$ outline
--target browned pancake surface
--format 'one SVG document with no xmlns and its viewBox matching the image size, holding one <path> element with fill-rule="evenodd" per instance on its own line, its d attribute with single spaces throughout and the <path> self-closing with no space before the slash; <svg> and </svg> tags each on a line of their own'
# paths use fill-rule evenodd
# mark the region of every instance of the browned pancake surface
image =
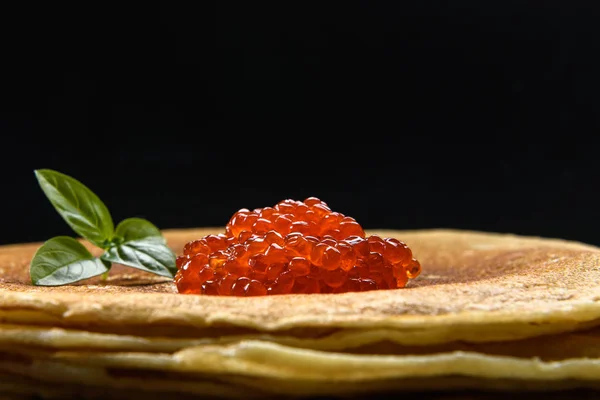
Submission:
<svg viewBox="0 0 600 400">
<path fill-rule="evenodd" d="M 385 326 L 422 329 L 424 321 L 432 325 L 467 322 L 471 324 L 529 320 L 533 324 L 555 319 L 592 320 L 600 318 L 600 250 L 593 246 L 568 241 L 476 232 L 445 230 L 424 230 L 420 231 L 377 231 L 383 236 L 393 236 L 408 243 L 421 263 L 424 271 L 404 289 L 330 295 L 293 295 L 246 298 L 177 294 L 173 283 L 167 279 L 117 265 L 111 271 L 110 277 L 105 283 L 96 278 L 73 285 L 58 287 L 34 287 L 29 282 L 28 264 L 40 243 L 0 246 L 0 310 L 26 310 L 43 312 L 71 322 L 117 323 L 126 321 L 133 324 L 157 323 L 201 326 L 231 324 L 263 329 L 280 329 L 298 326 Z M 169 244 L 178 255 L 186 242 L 209 233 L 221 232 L 219 228 L 164 231 Z"/>
</svg>

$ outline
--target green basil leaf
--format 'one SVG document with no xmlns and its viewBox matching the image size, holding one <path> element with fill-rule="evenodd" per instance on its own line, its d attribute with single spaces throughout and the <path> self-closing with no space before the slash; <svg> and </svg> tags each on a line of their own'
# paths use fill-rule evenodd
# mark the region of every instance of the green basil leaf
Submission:
<svg viewBox="0 0 600 400">
<path fill-rule="evenodd" d="M 94 244 L 104 248 L 106 241 L 112 238 L 114 227 L 111 215 L 102 201 L 87 187 L 75 179 L 53 170 L 43 169 L 35 171 L 36 177 L 42 189 L 54 207 L 74 231 Z"/>
<path fill-rule="evenodd" d="M 123 242 L 127 242 L 144 239 L 147 241 L 157 241 L 155 242 L 166 244 L 166 241 L 157 227 L 147 220 L 140 218 L 128 218 L 119 223 L 115 231 L 115 238 Z"/>
<path fill-rule="evenodd" d="M 107 250 L 101 257 L 104 260 L 136 268 L 159 275 L 172 278 L 176 271 L 176 267 L 175 263 L 176 259 L 175 255 L 168 246 L 155 240 L 152 236 L 149 240 L 143 239 L 128 241 L 112 247 Z"/>
<path fill-rule="evenodd" d="M 73 238 L 64 236 L 60 236 L 51 239 L 44 243 L 36 252 L 30 264 L 30 275 L 33 284 L 43 286 L 57 286 L 75 282 L 96 276 L 104 273 L 109 270 L 110 264 L 93 256 L 80 242 Z"/>
<path fill-rule="evenodd" d="M 166 241 L 158 228 L 148 221 L 140 218 L 128 218 L 119 223 L 115 231 L 114 246 L 110 247 L 102 257 L 105 260 L 137 268 L 163 276 L 173 277 L 176 270 L 175 263 L 175 255 L 166 245 Z"/>
</svg>

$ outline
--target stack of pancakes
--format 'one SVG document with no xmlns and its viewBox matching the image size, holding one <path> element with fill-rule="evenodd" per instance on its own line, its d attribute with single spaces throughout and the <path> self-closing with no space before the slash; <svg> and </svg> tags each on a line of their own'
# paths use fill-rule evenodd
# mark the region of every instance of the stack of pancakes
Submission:
<svg viewBox="0 0 600 400">
<path fill-rule="evenodd" d="M 405 240 L 421 263 L 424 271 L 403 289 L 327 295 L 284 295 L 245 298 L 178 294 L 171 280 L 116 265 L 105 283 L 97 279 L 60 287 L 35 287 L 30 284 L 28 265 L 40 243 L 0 246 L 0 394 L 18 396 L 109 398 L 183 399 L 203 397 L 242 398 L 280 398 L 288 396 L 368 396 L 379 393 L 476 389 L 499 391 L 522 390 L 596 389 L 600 387 L 600 273 L 600 248 L 568 241 L 450 230 L 368 232 Z M 178 255 L 186 242 L 222 229 L 165 230 L 168 243 Z"/>
</svg>

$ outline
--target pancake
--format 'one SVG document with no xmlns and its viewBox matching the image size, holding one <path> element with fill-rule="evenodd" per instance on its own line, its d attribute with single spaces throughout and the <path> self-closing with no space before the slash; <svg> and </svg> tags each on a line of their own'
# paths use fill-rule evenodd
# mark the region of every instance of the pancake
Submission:
<svg viewBox="0 0 600 400">
<path fill-rule="evenodd" d="M 406 337 L 390 330 L 340 331 L 330 336 L 322 338 L 301 338 L 268 334 L 228 335 L 217 338 L 193 338 L 144 337 L 99 333 L 67 329 L 36 326 L 0 325 L 0 349 L 18 348 L 24 351 L 28 349 L 37 349 L 43 351 L 104 352 L 134 352 L 171 354 L 184 349 L 194 347 L 232 344 L 250 340 L 274 343 L 296 348 L 353 354 L 406 355 L 425 355 L 457 351 L 476 352 L 482 354 L 537 358 L 544 360 L 561 360 L 569 358 L 600 358 L 600 328 L 596 327 L 590 330 L 539 336 L 517 340 L 482 342 L 474 342 L 454 341 L 434 344 L 421 342 L 417 340 L 405 341 Z"/>
<path fill-rule="evenodd" d="M 403 289 L 340 294 L 286 295 L 245 298 L 178 294 L 171 280 L 115 264 L 107 281 L 97 278 L 62 287 L 36 287 L 31 285 L 27 266 L 40 243 L 0 246 L 0 392 L 46 396 L 99 398 L 98 389 L 108 396 L 151 395 L 239 398 L 320 395 L 342 396 L 405 391 L 431 391 L 464 389 L 553 391 L 576 388 L 600 388 L 600 248 L 564 240 L 489 233 L 447 230 L 418 231 L 370 231 L 385 236 L 392 236 L 407 242 L 423 266 L 423 272 Z M 187 242 L 222 228 L 163 231 L 170 247 L 178 254 Z M 94 253 L 99 251 L 83 241 Z"/>
<path fill-rule="evenodd" d="M 203 394 L 210 393 L 223 397 L 248 398 L 275 395 L 355 395 L 361 393 L 444 390 L 455 389 L 534 390 L 538 391 L 574 388 L 600 388 L 600 359 L 575 358 L 558 361 L 544 361 L 534 358 L 522 358 L 457 351 L 437 354 L 410 356 L 353 355 L 292 348 L 267 342 L 244 341 L 233 345 L 189 348 L 173 354 L 126 353 L 44 352 L 4 349 L 0 369 L 3 373 L 19 375 L 49 383 L 102 385 L 110 389 L 133 389 Z"/>
<path fill-rule="evenodd" d="M 347 383 L 331 382 L 282 381 L 248 379 L 240 377 L 229 377 L 230 384 L 207 385 L 202 382 L 180 384 L 176 381 L 158 377 L 153 377 L 153 383 L 145 384 L 148 379 L 141 375 L 134 377 L 123 378 L 113 373 L 113 377 L 107 377 L 99 382 L 86 380 L 80 382 L 73 379 L 71 383 L 53 382 L 47 378 L 48 373 L 42 373 L 42 377 L 36 374 L 41 368 L 33 368 L 26 370 L 21 368 L 18 372 L 0 371 L 0 399 L 98 399 L 179 399 L 248 398 L 275 399 L 304 397 L 308 394 L 319 393 L 319 400 L 340 398 L 365 399 L 386 399 L 397 393 L 400 386 L 409 395 L 418 392 L 418 398 L 425 400 L 446 400 L 505 399 L 507 391 L 520 390 L 510 393 L 511 398 L 529 400 L 535 392 L 541 392 L 541 397 L 548 400 L 581 399 L 597 399 L 597 392 L 592 389 L 581 389 L 581 383 L 576 381 L 548 382 L 522 382 L 511 380 L 497 380 L 473 379 L 457 376 L 436 379 L 384 380 L 373 382 Z M 41 366 L 56 368 L 61 374 L 69 370 L 60 366 L 46 364 Z M 472 388 L 469 392 L 457 393 L 455 389 Z M 270 392 L 265 392 L 263 388 L 270 388 Z M 91 377 L 97 373 L 90 372 Z"/>
<path fill-rule="evenodd" d="M 39 244 L 10 245 L 0 248 L 1 281 L 0 286 L 0 322 L 11 324 L 43 325 L 106 333 L 195 338 L 218 337 L 256 332 L 299 337 L 324 337 L 343 330 L 393 330 L 399 341 L 437 343 L 457 340 L 472 341 L 506 340 L 590 328 L 600 323 L 600 248 L 563 240 L 525 237 L 511 235 L 445 230 L 420 231 L 376 231 L 380 235 L 397 237 L 407 242 L 423 265 L 423 273 L 403 289 L 327 295 L 284 295 L 247 298 L 177 294 L 172 282 L 163 278 L 116 265 L 107 283 L 98 280 L 60 287 L 34 287 L 29 282 L 27 265 Z M 179 253 L 184 243 L 220 229 L 208 229 L 164 231 L 168 244 Z"/>
</svg>

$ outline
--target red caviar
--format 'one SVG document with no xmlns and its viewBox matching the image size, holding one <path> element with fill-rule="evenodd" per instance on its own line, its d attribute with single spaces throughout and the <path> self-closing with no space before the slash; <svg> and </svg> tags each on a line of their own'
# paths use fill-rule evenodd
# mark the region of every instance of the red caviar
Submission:
<svg viewBox="0 0 600 400">
<path fill-rule="evenodd" d="M 420 274 L 421 266 L 405 243 L 394 238 L 383 238 L 377 235 L 366 237 L 362 226 L 352 218 L 331 210 L 324 202 L 312 196 L 303 201 L 285 200 L 272 207 L 252 210 L 242 209 L 233 215 L 226 227 L 224 234 L 210 235 L 187 243 L 183 249 L 183 254 L 177 258 L 178 271 L 174 279 L 179 293 L 192 294 L 243 296 L 256 296 L 276 294 L 288 294 L 337 293 L 400 288 Z"/>
</svg>

